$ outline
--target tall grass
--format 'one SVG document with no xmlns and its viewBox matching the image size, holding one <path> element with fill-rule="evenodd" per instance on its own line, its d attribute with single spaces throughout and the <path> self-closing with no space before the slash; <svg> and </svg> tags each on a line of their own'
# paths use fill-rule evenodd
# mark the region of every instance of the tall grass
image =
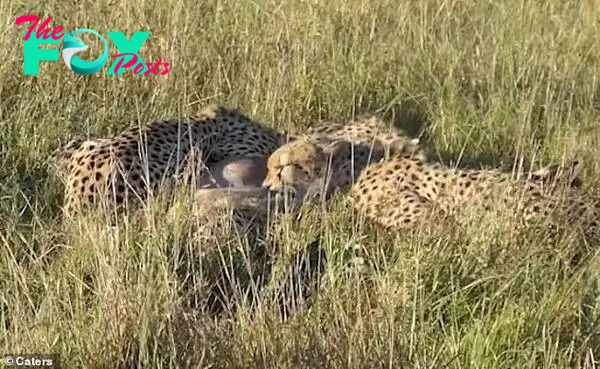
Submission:
<svg viewBox="0 0 600 369">
<path fill-rule="evenodd" d="M 484 163 L 509 167 L 521 159 L 541 165 L 567 158 L 582 160 L 586 185 L 598 178 L 599 139 L 600 7 L 598 1 L 520 0 L 502 1 L 290 0 L 54 1 L 0 1 L 0 351 L 8 353 L 59 353 L 65 368 L 129 367 L 136 361 L 141 367 L 424 368 L 596 368 L 600 359 L 599 265 L 592 253 L 576 268 L 569 262 L 582 245 L 568 237 L 552 238 L 538 229 L 516 239 L 507 236 L 509 222 L 469 213 L 462 228 L 441 222 L 414 234 L 387 235 L 360 223 L 342 203 L 326 215 L 317 211 L 297 220 L 282 221 L 278 250 L 271 250 L 275 266 L 263 289 L 245 296 L 239 287 L 225 313 L 216 317 L 205 309 L 213 280 L 232 259 L 241 266 L 249 259 L 242 242 L 216 233 L 198 239 L 197 224 L 183 213 L 172 218 L 157 210 L 145 224 L 134 218 L 112 231 L 101 217 L 73 224 L 59 222 L 60 187 L 48 179 L 45 161 L 51 151 L 72 137 L 103 135 L 160 117 L 193 113 L 208 103 L 227 103 L 274 127 L 300 131 L 316 120 L 345 121 L 362 112 L 378 112 L 414 134 L 425 134 L 444 162 Z M 168 61 L 173 69 L 165 76 L 104 75 L 107 69 L 85 78 L 72 72 L 61 62 L 41 62 L 39 76 L 23 76 L 23 26 L 14 25 L 16 17 L 28 14 L 52 18 L 51 27 L 62 25 L 68 32 L 85 27 L 99 31 L 152 32 L 139 53 L 146 62 Z M 319 233 L 329 261 L 318 296 L 312 305 L 302 305 L 285 320 L 280 316 L 275 292 L 285 279 L 285 265 Z M 94 59 L 101 53 L 99 40 L 83 35 L 90 48 L 81 58 Z M 183 279 L 180 266 L 185 265 L 193 280 Z M 233 286 L 251 284 L 241 277 Z M 109 40 L 111 55 L 118 52 Z"/>
</svg>

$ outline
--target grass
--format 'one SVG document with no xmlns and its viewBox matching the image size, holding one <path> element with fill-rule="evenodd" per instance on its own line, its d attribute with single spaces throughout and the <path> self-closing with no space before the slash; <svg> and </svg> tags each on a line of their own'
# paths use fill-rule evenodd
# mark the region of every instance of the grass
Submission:
<svg viewBox="0 0 600 369">
<path fill-rule="evenodd" d="M 283 221 L 279 250 L 272 251 L 275 268 L 264 288 L 245 297 L 234 280 L 233 304 L 226 315 L 216 318 L 203 309 L 211 287 L 229 258 L 247 263 L 243 247 L 217 233 L 199 239 L 192 231 L 194 222 L 184 216 L 166 217 L 159 206 L 146 224 L 131 219 L 111 236 L 102 217 L 69 225 L 59 223 L 60 187 L 48 180 L 45 161 L 51 151 L 72 137 L 103 135 L 160 117 L 196 112 L 208 103 L 227 103 L 274 127 L 300 131 L 316 120 L 346 121 L 361 112 L 377 112 L 414 134 L 424 134 L 444 162 L 482 163 L 510 168 L 521 160 L 540 166 L 565 159 L 582 160 L 586 185 L 600 176 L 599 46 L 600 8 L 596 1 L 523 0 L 489 1 L 304 0 L 110 1 L 0 1 L 0 242 L 0 351 L 8 353 L 59 353 L 64 367 L 75 368 L 158 367 L 397 368 L 597 368 L 600 362 L 600 330 L 599 265 L 592 250 L 577 268 L 568 263 L 581 245 L 569 237 L 549 238 L 544 231 L 533 230 L 517 240 L 506 237 L 511 222 L 469 213 L 463 228 L 442 222 L 414 234 L 387 235 L 358 223 L 343 203 L 327 214 L 310 214 L 299 221 Z M 61 62 L 41 62 L 39 76 L 23 76 L 22 35 L 26 27 L 13 24 L 18 16 L 28 14 L 52 18 L 51 27 L 62 25 L 69 31 L 89 27 L 106 36 L 106 31 L 152 31 L 139 53 L 146 62 L 167 61 L 173 68 L 166 76 L 108 76 L 101 72 L 79 77 Z M 285 279 L 285 264 L 319 232 L 329 261 L 318 298 L 312 306 L 301 306 L 287 319 L 280 319 L 276 292 Z M 99 40 L 83 35 L 91 50 L 81 58 L 95 59 L 101 51 Z M 181 278 L 180 265 L 194 278 L 190 281 Z M 109 40 L 111 55 L 118 53 Z"/>
</svg>

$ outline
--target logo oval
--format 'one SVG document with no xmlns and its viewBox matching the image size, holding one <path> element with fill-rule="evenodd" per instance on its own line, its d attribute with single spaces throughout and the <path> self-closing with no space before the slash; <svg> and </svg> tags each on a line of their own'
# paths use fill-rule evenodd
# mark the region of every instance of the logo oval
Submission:
<svg viewBox="0 0 600 369">
<path fill-rule="evenodd" d="M 69 34 L 65 32 L 64 37 L 64 41 L 62 49 L 63 60 L 70 69 L 75 72 L 82 75 L 90 75 L 102 69 L 108 59 L 108 44 L 102 35 L 91 29 L 80 29 Z M 90 62 L 82 59 L 75 55 L 78 52 L 86 50 L 90 47 L 82 42 L 81 38 L 74 36 L 84 32 L 91 33 L 99 37 L 104 44 L 104 52 L 95 60 Z"/>
</svg>

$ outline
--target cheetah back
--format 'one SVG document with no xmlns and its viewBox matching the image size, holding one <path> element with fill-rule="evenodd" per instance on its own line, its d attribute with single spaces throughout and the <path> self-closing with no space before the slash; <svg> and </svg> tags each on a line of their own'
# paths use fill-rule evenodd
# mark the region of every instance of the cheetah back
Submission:
<svg viewBox="0 0 600 369">
<path fill-rule="evenodd" d="M 440 164 L 428 163 L 413 156 L 401 155 L 369 167 L 351 191 L 350 200 L 358 210 L 385 227 L 393 229 L 409 228 L 424 220 L 426 214 L 435 208 L 447 213 L 458 210 L 468 204 L 483 204 L 485 209 L 489 209 L 489 204 L 498 199 L 505 204 L 516 204 L 527 220 L 537 216 L 548 216 L 558 203 L 555 198 L 559 192 L 559 188 L 548 184 L 549 179 L 561 179 L 560 171 L 550 172 L 544 168 L 534 172 L 530 178 L 515 178 L 513 174 L 496 170 L 471 170 L 446 167 Z M 562 189 L 569 193 L 574 193 L 571 182 L 567 181 Z M 547 168 L 557 169 L 555 165 Z"/>
</svg>

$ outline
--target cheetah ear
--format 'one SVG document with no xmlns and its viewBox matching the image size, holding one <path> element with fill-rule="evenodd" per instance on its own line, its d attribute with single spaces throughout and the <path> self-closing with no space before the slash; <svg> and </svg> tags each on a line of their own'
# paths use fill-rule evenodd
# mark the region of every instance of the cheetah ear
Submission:
<svg viewBox="0 0 600 369">
<path fill-rule="evenodd" d="M 570 186 L 575 187 L 581 187 L 583 183 L 583 181 L 581 177 L 582 173 L 582 168 L 579 161 L 575 160 L 570 162 L 569 162 L 567 166 L 568 168 L 568 174 L 570 182 Z"/>
<path fill-rule="evenodd" d="M 302 137 L 297 135 L 292 134 L 287 132 L 283 132 L 283 133 L 279 135 L 277 144 L 279 148 L 280 147 L 292 142 L 302 139 Z"/>
<path fill-rule="evenodd" d="M 390 142 L 388 148 L 389 154 L 394 155 L 399 155 L 409 153 L 413 153 L 418 151 L 420 142 L 419 138 L 415 138 L 408 140 L 404 138 L 399 138 Z"/>
<path fill-rule="evenodd" d="M 220 106 L 216 104 L 212 103 L 214 104 L 209 104 L 201 107 L 198 112 L 198 116 L 201 117 L 205 117 L 209 119 L 211 119 L 215 118 L 219 110 Z"/>
<path fill-rule="evenodd" d="M 552 164 L 532 172 L 532 178 L 537 180 L 553 182 L 558 181 L 562 182 L 566 179 L 570 187 L 581 187 L 583 182 L 581 178 L 581 166 L 579 161 L 573 160 L 562 165 L 560 164 Z"/>
</svg>

